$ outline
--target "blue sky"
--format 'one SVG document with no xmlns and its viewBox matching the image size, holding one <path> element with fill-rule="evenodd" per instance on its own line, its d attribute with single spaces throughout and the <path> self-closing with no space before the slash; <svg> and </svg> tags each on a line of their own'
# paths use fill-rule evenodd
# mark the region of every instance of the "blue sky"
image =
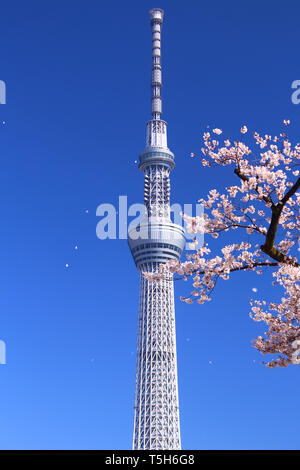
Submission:
<svg viewBox="0 0 300 470">
<path fill-rule="evenodd" d="M 207 125 L 223 128 L 233 138 L 243 124 L 262 133 L 279 133 L 283 119 L 291 119 L 291 138 L 299 137 L 300 106 L 291 103 L 291 83 L 300 77 L 298 54 L 300 5 L 295 2 L 236 2 L 162 1 L 158 5 L 147 1 L 18 1 L 12 0 L 1 5 L 1 55 L 0 78 L 7 83 L 7 104 L 0 106 L 0 140 L 1 164 L 0 181 L 2 222 L 0 233 L 0 338 L 7 344 L 7 365 L 0 365 L 0 449 L 128 449 L 132 440 L 138 298 L 138 275 L 125 240 L 100 241 L 96 236 L 96 207 L 102 203 L 117 203 L 119 195 L 128 195 L 129 203 L 142 202 L 143 178 L 135 163 L 144 146 L 145 124 L 150 115 L 151 34 L 148 10 L 156 6 L 166 10 L 163 31 L 163 116 L 168 122 L 169 146 L 176 156 L 176 166 L 171 178 L 172 202 L 193 203 L 213 188 L 221 189 L 235 178 L 229 171 L 204 169 L 188 154 L 200 151 L 202 134 Z M 295 366 L 284 369 L 269 370 L 260 364 L 261 357 L 250 342 L 263 330 L 247 316 L 252 287 L 258 287 L 258 295 L 270 295 L 270 278 L 248 273 L 219 284 L 212 302 L 203 306 L 181 304 L 178 297 L 188 292 L 187 284 L 176 282 L 176 318 L 182 442 L 183 449 L 299 449 L 299 408 L 296 400 L 299 388 L 299 369 Z"/>
</svg>

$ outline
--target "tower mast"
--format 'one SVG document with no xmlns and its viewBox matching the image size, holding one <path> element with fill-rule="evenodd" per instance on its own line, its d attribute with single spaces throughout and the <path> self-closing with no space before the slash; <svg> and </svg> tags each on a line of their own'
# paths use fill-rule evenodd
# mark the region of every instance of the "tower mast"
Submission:
<svg viewBox="0 0 300 470">
<path fill-rule="evenodd" d="M 152 28 L 152 80 L 151 84 L 152 90 L 152 115 L 154 120 L 160 120 L 162 112 L 162 105 L 161 90 L 162 84 L 161 61 L 161 25 L 162 27 L 164 13 L 163 10 L 157 9 L 150 11 L 151 24 Z"/>
<path fill-rule="evenodd" d="M 174 155 L 167 147 L 167 123 L 161 119 L 162 109 L 161 89 L 162 85 L 161 60 L 161 30 L 164 12 L 157 8 L 150 11 L 152 31 L 152 119 L 147 123 L 146 146 L 139 158 L 139 168 L 144 174 L 144 202 L 146 209 L 146 214 L 140 224 L 128 232 L 128 243 L 137 268 L 140 273 L 140 294 L 139 309 L 134 422 L 133 449 L 181 449 L 178 396 L 175 322 L 173 275 L 167 272 L 159 282 L 150 282 L 143 276 L 143 272 L 157 273 L 160 264 L 173 259 L 179 260 L 186 241 L 182 227 L 171 222 L 170 215 L 170 172 L 175 166 Z"/>
</svg>

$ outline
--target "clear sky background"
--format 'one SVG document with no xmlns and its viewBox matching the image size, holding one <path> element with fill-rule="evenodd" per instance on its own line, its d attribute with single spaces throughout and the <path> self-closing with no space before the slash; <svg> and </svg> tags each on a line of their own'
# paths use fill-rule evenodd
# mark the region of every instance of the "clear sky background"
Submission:
<svg viewBox="0 0 300 470">
<path fill-rule="evenodd" d="M 0 256 L 0 338 L 7 344 L 7 365 L 0 365 L 0 449 L 129 449 L 132 441 L 139 278 L 125 240 L 100 241 L 96 236 L 96 207 L 103 202 L 117 204 L 119 195 L 128 195 L 128 203 L 143 202 L 143 178 L 135 162 L 144 146 L 145 125 L 150 116 L 151 39 L 148 10 L 156 6 L 166 10 L 163 31 L 163 116 L 168 122 L 169 147 L 176 155 L 176 167 L 171 176 L 172 202 L 193 203 L 213 188 L 221 189 L 235 180 L 230 170 L 203 169 L 198 160 L 189 158 L 189 153 L 200 151 L 202 134 L 207 125 L 224 129 L 229 136 L 238 136 L 241 125 L 263 133 L 280 133 L 283 119 L 291 119 L 291 137 L 299 139 L 300 106 L 291 103 L 291 82 L 299 78 L 299 2 L 249 1 L 160 1 L 159 5 L 146 1 L 12 1 L 1 4 L 1 50 L 0 79 L 7 83 L 7 104 L 0 106 L 0 144 L 1 165 L 0 178 L 1 204 Z M 299 449 L 299 367 L 268 369 L 259 363 L 262 357 L 251 345 L 251 340 L 264 330 L 249 318 L 249 301 L 254 286 L 258 289 L 257 296 L 271 296 L 271 277 L 246 274 L 219 284 L 212 302 L 203 306 L 182 304 L 178 298 L 190 290 L 186 283 L 176 282 L 176 318 L 182 445 L 184 449 Z"/>
</svg>

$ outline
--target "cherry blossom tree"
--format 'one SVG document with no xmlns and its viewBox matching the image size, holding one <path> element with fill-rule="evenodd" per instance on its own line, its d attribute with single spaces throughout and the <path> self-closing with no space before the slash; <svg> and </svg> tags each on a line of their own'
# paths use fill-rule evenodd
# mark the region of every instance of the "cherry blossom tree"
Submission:
<svg viewBox="0 0 300 470">
<path fill-rule="evenodd" d="M 269 367 L 279 366 L 283 367 L 300 361 L 295 359 L 295 348 L 300 346 L 300 270 L 296 255 L 299 250 L 299 228 L 300 224 L 299 211 L 300 198 L 299 189 L 300 143 L 293 146 L 288 137 L 289 120 L 284 120 L 284 132 L 277 136 L 253 134 L 254 150 L 241 141 L 232 141 L 222 135 L 222 130 L 218 129 L 204 133 L 201 163 L 205 167 L 224 166 L 232 168 L 237 180 L 236 184 L 225 188 L 223 195 L 213 188 L 205 199 L 199 199 L 205 209 L 203 217 L 191 217 L 183 214 L 189 232 L 196 235 L 198 231 L 209 235 L 215 239 L 219 237 L 230 238 L 231 230 L 237 230 L 241 238 L 239 243 L 225 244 L 217 255 L 213 257 L 208 242 L 199 248 L 195 237 L 192 254 L 188 254 L 185 263 L 173 260 L 161 265 L 158 274 L 143 273 L 150 280 L 158 282 L 167 270 L 186 280 L 190 279 L 193 284 L 189 297 L 181 297 L 181 300 L 189 304 L 196 302 L 200 304 L 211 300 L 213 290 L 220 279 L 225 280 L 247 271 L 254 271 L 259 275 L 268 270 L 273 280 L 272 284 L 280 288 L 281 299 L 276 301 L 277 288 L 273 303 L 263 300 L 250 300 L 251 318 L 258 322 L 265 322 L 267 329 L 263 337 L 259 335 L 254 342 L 254 347 L 263 354 L 273 354 L 275 358 L 265 364 Z M 243 126 L 240 131 L 243 138 L 252 139 L 247 133 L 247 127 Z M 198 157 L 193 152 L 190 157 Z M 222 144 L 216 139 L 222 139 Z"/>
</svg>

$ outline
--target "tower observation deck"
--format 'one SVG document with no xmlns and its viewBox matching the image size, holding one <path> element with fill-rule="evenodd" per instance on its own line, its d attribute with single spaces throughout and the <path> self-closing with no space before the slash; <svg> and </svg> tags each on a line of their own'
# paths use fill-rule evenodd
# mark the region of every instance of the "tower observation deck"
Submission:
<svg viewBox="0 0 300 470">
<path fill-rule="evenodd" d="M 162 9 L 152 9 L 150 13 L 152 32 L 152 118 L 147 124 L 146 145 L 139 157 L 139 168 L 144 174 L 144 204 L 147 212 L 139 225 L 129 230 L 128 242 L 136 266 L 140 273 L 140 295 L 138 321 L 138 333 L 133 441 L 133 449 L 181 449 L 178 395 L 173 276 L 166 273 L 160 282 L 150 282 L 143 276 L 143 272 L 158 272 L 160 264 L 168 260 L 180 258 L 185 242 L 184 231 L 182 227 L 173 223 L 170 218 L 170 172 L 175 166 L 174 155 L 167 146 L 167 123 L 161 119 L 162 109 L 161 30 L 164 13 Z"/>
</svg>

